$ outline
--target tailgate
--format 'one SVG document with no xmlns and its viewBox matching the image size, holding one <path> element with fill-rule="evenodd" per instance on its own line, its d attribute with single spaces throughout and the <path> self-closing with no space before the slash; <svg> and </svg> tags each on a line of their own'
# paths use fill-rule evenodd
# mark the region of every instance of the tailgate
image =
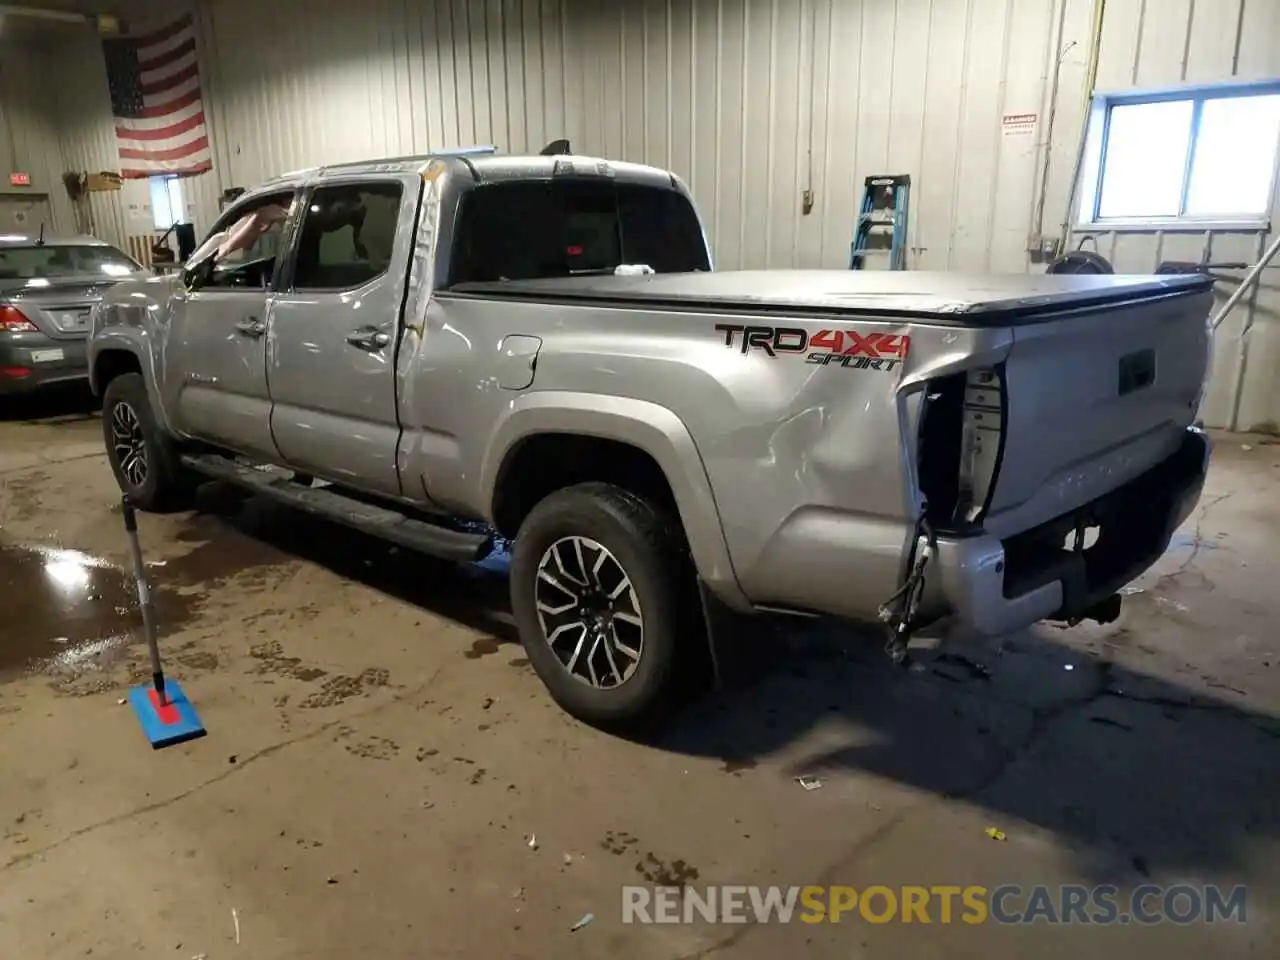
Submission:
<svg viewBox="0 0 1280 960">
<path fill-rule="evenodd" d="M 1005 369 L 1007 413 L 1003 452 L 990 509 L 992 521 L 1003 511 L 1017 511 L 1020 523 L 1037 522 L 1073 509 L 1128 481 L 1176 451 L 1184 428 L 1194 421 L 1208 367 L 1210 342 L 1207 320 L 1212 301 L 1212 290 L 1201 288 L 1188 292 L 1083 308 L 1062 317 L 1017 325 Z"/>
</svg>

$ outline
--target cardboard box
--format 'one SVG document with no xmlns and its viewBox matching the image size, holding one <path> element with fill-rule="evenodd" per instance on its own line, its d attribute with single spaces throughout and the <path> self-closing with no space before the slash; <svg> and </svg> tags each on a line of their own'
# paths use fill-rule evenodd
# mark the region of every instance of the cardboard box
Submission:
<svg viewBox="0 0 1280 960">
<path fill-rule="evenodd" d="M 122 179 L 119 174 L 107 171 L 88 173 L 86 177 L 86 188 L 88 192 L 101 192 L 120 191 L 122 184 Z"/>
</svg>

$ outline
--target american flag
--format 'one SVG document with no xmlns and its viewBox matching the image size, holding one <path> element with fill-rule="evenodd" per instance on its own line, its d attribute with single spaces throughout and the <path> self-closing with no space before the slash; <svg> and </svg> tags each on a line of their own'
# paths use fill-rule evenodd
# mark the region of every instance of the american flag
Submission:
<svg viewBox="0 0 1280 960">
<path fill-rule="evenodd" d="M 159 175 L 191 175 L 211 170 L 211 156 L 197 64 L 196 44 L 192 18 L 187 16 L 149 34 L 103 41 L 109 88 L 121 164 L 121 177 L 139 179 Z"/>
</svg>

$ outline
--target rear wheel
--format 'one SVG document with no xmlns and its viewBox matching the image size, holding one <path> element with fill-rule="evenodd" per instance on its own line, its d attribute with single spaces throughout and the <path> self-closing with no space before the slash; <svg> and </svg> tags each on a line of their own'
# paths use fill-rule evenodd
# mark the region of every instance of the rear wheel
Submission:
<svg viewBox="0 0 1280 960">
<path fill-rule="evenodd" d="M 679 636 L 689 624 L 687 600 L 694 580 L 677 524 L 656 505 L 623 489 L 603 483 L 587 483 L 555 492 L 535 506 L 522 525 L 514 545 L 510 579 L 513 610 L 530 662 L 554 698 L 566 711 L 585 722 L 608 727 L 645 726 L 661 717 L 675 693 L 680 649 Z"/>
<path fill-rule="evenodd" d="M 160 428 L 155 420 L 142 376 L 136 373 L 127 373 L 114 378 L 105 389 L 103 404 L 103 429 L 108 459 L 121 490 L 142 510 L 161 511 L 180 508 L 188 502 L 195 485 L 190 474 L 181 467 L 175 444 Z"/>
</svg>

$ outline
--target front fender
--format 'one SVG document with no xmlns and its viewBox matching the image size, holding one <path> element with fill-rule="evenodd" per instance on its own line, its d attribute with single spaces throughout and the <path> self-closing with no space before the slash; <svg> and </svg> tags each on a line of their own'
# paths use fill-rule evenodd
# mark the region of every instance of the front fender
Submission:
<svg viewBox="0 0 1280 960">
<path fill-rule="evenodd" d="M 490 505 L 490 518 L 502 464 L 518 443 L 540 433 L 565 433 L 596 437 L 630 444 L 651 456 L 663 471 L 672 490 L 698 573 L 711 590 L 730 607 L 746 612 L 753 608 L 737 581 L 721 525 L 719 513 L 703 461 L 688 428 L 673 411 L 654 403 L 637 399 L 563 391 L 543 391 L 519 396 L 508 408 L 488 442 L 481 466 L 481 502 Z"/>
<path fill-rule="evenodd" d="M 175 284 L 167 278 L 149 278 L 143 281 L 121 283 L 112 289 L 104 300 L 93 312 L 87 355 L 91 388 L 99 397 L 106 386 L 102 383 L 100 358 L 110 352 L 124 352 L 135 358 L 142 373 L 153 413 L 159 425 L 170 434 L 174 432 L 160 386 L 163 373 L 158 358 L 163 356 L 162 336 L 165 328 L 164 320 L 170 305 L 168 300 Z"/>
<path fill-rule="evenodd" d="M 88 344 L 87 358 L 89 369 L 89 378 L 91 390 L 96 396 L 101 397 L 106 385 L 102 380 L 103 365 L 99 362 L 103 354 L 111 352 L 121 352 L 129 354 L 136 359 L 141 367 L 145 368 L 136 338 L 130 335 L 127 331 L 119 329 L 107 329 L 95 334 Z"/>
</svg>

